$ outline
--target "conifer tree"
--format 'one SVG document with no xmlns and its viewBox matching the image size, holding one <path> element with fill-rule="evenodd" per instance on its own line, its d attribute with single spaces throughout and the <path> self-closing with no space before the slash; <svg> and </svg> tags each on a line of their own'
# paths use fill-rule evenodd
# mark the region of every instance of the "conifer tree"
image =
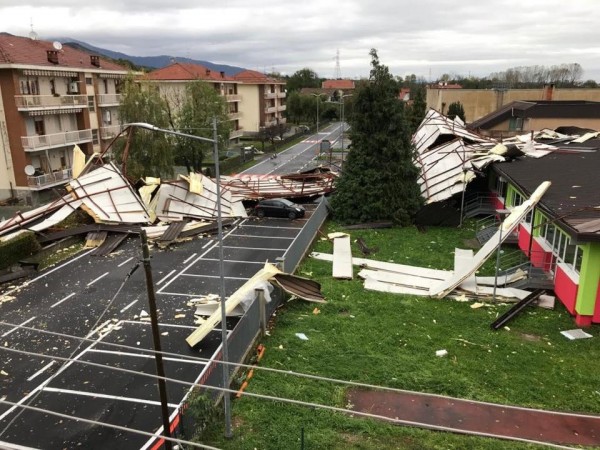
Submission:
<svg viewBox="0 0 600 450">
<path fill-rule="evenodd" d="M 411 143 L 411 136 L 403 103 L 398 98 L 399 86 L 387 67 L 380 63 L 376 50 L 372 49 L 370 53 L 372 66 L 369 82 L 358 88 L 353 97 L 353 113 L 350 119 L 352 148 L 344 165 L 343 172 L 336 185 L 336 190 L 331 203 L 335 219 L 345 223 L 356 223 L 379 220 L 391 220 L 398 225 L 408 225 L 422 204 L 422 200 L 417 182 L 418 170 L 413 163 L 414 150 Z"/>
</svg>

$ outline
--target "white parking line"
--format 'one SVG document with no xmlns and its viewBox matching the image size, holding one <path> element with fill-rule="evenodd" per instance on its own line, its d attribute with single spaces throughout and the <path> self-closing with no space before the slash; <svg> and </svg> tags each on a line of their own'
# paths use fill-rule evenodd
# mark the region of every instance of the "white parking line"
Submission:
<svg viewBox="0 0 600 450">
<path fill-rule="evenodd" d="M 221 277 L 218 275 L 214 275 L 194 274 L 189 274 L 185 273 L 187 274 L 182 274 L 181 276 L 193 277 L 206 278 L 214 278 L 218 279 Z M 222 278 L 226 279 L 239 280 L 249 280 L 249 278 L 245 277 L 239 277 L 225 276 Z"/>
<path fill-rule="evenodd" d="M 262 265 L 266 264 L 264 262 L 250 261 L 234 260 L 230 260 L 224 259 L 224 263 L 231 262 L 235 263 L 252 264 L 257 264 Z M 203 261 L 219 261 L 219 259 L 215 258 L 204 258 Z"/>
<path fill-rule="evenodd" d="M 137 299 L 133 301 L 120 310 L 120 313 L 122 313 L 124 312 L 136 303 L 139 301 Z"/>
<path fill-rule="evenodd" d="M 207 247 L 212 243 L 214 242 L 211 240 L 209 240 L 205 245 L 200 248 L 205 249 Z"/>
<path fill-rule="evenodd" d="M 87 353 L 96 353 L 111 354 L 115 355 L 135 357 L 149 359 L 155 359 L 154 355 L 150 354 L 143 354 L 127 352 L 107 350 L 97 349 L 92 349 Z M 163 356 L 163 360 L 183 363 L 187 363 L 199 365 L 206 365 L 206 362 L 196 360 L 188 359 L 183 359 Z"/>
<path fill-rule="evenodd" d="M 174 273 L 177 271 L 174 269 L 165 276 L 155 284 L 158 285 L 159 285 L 167 279 Z"/>
<path fill-rule="evenodd" d="M 131 257 L 129 258 L 118 265 L 117 267 L 121 267 L 133 259 L 133 257 Z"/>
<path fill-rule="evenodd" d="M 109 274 L 109 272 L 105 272 L 104 274 L 93 280 L 87 284 L 88 287 L 92 285 Z"/>
<path fill-rule="evenodd" d="M 127 402 L 157 405 L 162 404 L 158 401 L 156 401 L 145 399 L 141 399 L 129 397 L 117 396 L 92 392 L 65 389 L 46 387 L 42 389 L 45 392 L 53 392 L 58 393 L 84 396 L 107 399 L 123 401 Z M 179 406 L 176 404 L 168 403 L 169 408 L 176 408 Z"/>
<path fill-rule="evenodd" d="M 252 238 L 272 239 L 280 239 L 293 240 L 296 238 L 285 237 L 267 236 L 249 235 L 235 234 L 231 234 L 231 236 L 239 237 Z"/>
<path fill-rule="evenodd" d="M 55 307 L 72 297 L 76 295 L 75 293 L 74 293 L 69 294 L 69 295 L 62 299 L 50 306 L 50 308 L 54 308 Z"/>
<path fill-rule="evenodd" d="M 197 253 L 193 253 L 192 255 L 185 260 L 184 259 L 183 264 L 186 264 L 197 255 Z"/>
<path fill-rule="evenodd" d="M 301 228 L 303 227 L 283 227 L 279 226 L 263 225 L 262 225 L 247 224 L 243 226 L 243 228 L 250 227 L 266 228 L 279 229 L 299 230 L 303 229 Z"/>
<path fill-rule="evenodd" d="M 43 367 L 28 378 L 27 377 L 27 381 L 31 381 L 41 374 L 53 365 L 54 365 L 56 361 L 52 360 L 54 361 L 51 361 Z"/>
<path fill-rule="evenodd" d="M 29 319 L 25 321 L 18 326 L 17 326 L 1 335 L 1 337 L 5 337 L 16 331 L 21 327 L 25 325 L 30 322 L 36 318 L 36 316 L 34 316 Z"/>
<path fill-rule="evenodd" d="M 245 247 L 239 246 L 241 247 L 235 246 L 223 246 L 223 248 L 230 248 L 241 249 L 256 250 L 275 251 L 279 251 L 279 252 L 287 250 L 287 246 L 286 248 L 278 248 L 274 249 L 270 248 L 250 247 Z"/>
</svg>

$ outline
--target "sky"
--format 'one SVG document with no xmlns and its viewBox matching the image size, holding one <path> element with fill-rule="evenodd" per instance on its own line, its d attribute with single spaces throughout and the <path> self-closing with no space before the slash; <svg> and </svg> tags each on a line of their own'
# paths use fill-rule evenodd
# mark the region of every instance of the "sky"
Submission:
<svg viewBox="0 0 600 450">
<path fill-rule="evenodd" d="M 600 80 L 600 32 L 597 25 L 600 0 L 464 0 L 455 2 L 436 0 L 221 0 L 104 0 L 100 2 L 87 2 L 79 0 L 0 0 L 0 31 L 27 37 L 32 27 L 41 39 L 59 36 L 74 38 L 96 46 L 137 56 L 165 55 L 198 59 L 262 71 L 286 74 L 308 67 L 324 78 L 333 78 L 336 73 L 336 55 L 339 50 L 340 75 L 345 78 L 367 77 L 370 69 L 369 49 L 377 49 L 380 62 L 388 66 L 392 74 L 402 76 L 413 73 L 431 82 L 444 74 L 483 76 L 517 66 L 580 63 L 584 70 L 583 79 Z"/>
</svg>

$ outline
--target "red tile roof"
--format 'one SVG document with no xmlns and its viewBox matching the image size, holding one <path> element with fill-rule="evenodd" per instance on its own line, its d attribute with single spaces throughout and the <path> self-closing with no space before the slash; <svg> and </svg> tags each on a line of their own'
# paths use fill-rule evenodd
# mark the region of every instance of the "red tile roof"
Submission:
<svg viewBox="0 0 600 450">
<path fill-rule="evenodd" d="M 52 42 L 39 40 L 33 40 L 27 37 L 16 36 L 2 32 L 0 35 L 0 65 L 7 64 L 17 64 L 39 66 L 47 67 L 51 68 L 60 67 L 84 70 L 96 70 L 127 71 L 128 69 L 124 67 L 105 59 L 100 58 L 100 67 L 91 64 L 90 54 L 70 47 L 65 45 L 62 49 L 57 51 L 58 59 L 58 63 L 53 63 L 48 60 L 48 51 L 56 51 Z"/>
<path fill-rule="evenodd" d="M 218 82 L 219 81 L 236 81 L 231 77 L 226 75 L 222 72 L 211 70 L 203 66 L 197 64 L 176 62 L 170 65 L 153 71 L 145 75 L 143 79 L 152 81 L 175 80 L 201 80 Z"/>
<path fill-rule="evenodd" d="M 255 84 L 285 84 L 285 82 L 281 80 L 268 76 L 260 72 L 251 70 L 245 70 L 236 74 L 233 78 L 238 81 L 246 83 Z"/>
<path fill-rule="evenodd" d="M 355 83 L 353 80 L 345 79 L 338 79 L 336 80 L 326 80 L 322 82 L 322 89 L 355 89 Z"/>
</svg>

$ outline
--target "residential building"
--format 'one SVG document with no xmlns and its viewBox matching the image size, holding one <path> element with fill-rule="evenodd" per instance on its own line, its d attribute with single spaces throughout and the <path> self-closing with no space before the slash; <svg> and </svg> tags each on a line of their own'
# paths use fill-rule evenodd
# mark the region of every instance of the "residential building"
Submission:
<svg viewBox="0 0 600 450">
<path fill-rule="evenodd" d="M 100 57 L 57 43 L 0 33 L 0 143 L 2 155 L 0 163 L 0 200 L 12 197 L 22 198 L 33 204 L 41 202 L 50 189 L 64 183 L 71 178 L 72 151 L 76 144 L 87 154 L 101 151 L 119 130 L 118 110 L 120 81 L 127 76 L 127 70 L 123 67 Z"/>
<path fill-rule="evenodd" d="M 519 158 L 511 162 L 493 164 L 490 179 L 490 187 L 495 197 L 496 207 L 500 209 L 511 208 L 520 204 L 544 181 L 551 181 L 552 185 L 542 198 L 533 213 L 528 215 L 518 229 L 518 246 L 527 255 L 533 266 L 543 269 L 553 281 L 555 294 L 574 317 L 580 327 L 600 322 L 600 191 L 598 187 L 598 172 L 600 168 L 600 139 L 596 138 L 580 143 L 571 142 L 560 150 L 539 158 Z"/>
<path fill-rule="evenodd" d="M 286 123 L 286 119 L 283 114 L 286 110 L 286 85 L 284 81 L 271 77 L 259 72 L 250 70 L 245 70 L 238 73 L 233 77 L 238 83 L 238 90 L 241 95 L 240 112 L 241 110 L 240 124 L 246 134 L 256 133 L 263 127 L 268 127 L 273 125 Z"/>
<path fill-rule="evenodd" d="M 446 86 L 433 85 L 427 87 L 426 103 L 429 108 L 435 109 L 443 114 L 447 113 L 449 105 L 455 102 L 460 102 L 464 109 L 467 123 L 475 121 L 493 112 L 514 101 L 536 101 L 545 100 L 570 101 L 575 100 L 600 101 L 600 89 L 574 88 L 557 88 L 552 85 L 548 85 L 542 88 L 530 89 L 509 89 L 502 87 L 495 89 L 468 89 L 450 88 Z"/>
<path fill-rule="evenodd" d="M 158 90 L 169 103 L 172 108 L 177 109 L 183 105 L 186 87 L 191 82 L 200 80 L 210 84 L 226 101 L 228 106 L 229 118 L 232 124 L 232 130 L 229 137 L 233 142 L 243 135 L 243 128 L 240 122 L 242 115 L 240 107 L 242 97 L 239 91 L 239 84 L 233 77 L 226 75 L 224 71 L 217 72 L 197 64 L 176 62 L 168 66 L 153 71 L 145 75 L 142 80 L 156 85 Z"/>
<path fill-rule="evenodd" d="M 593 130 L 600 129 L 600 102 L 578 100 L 566 101 L 543 101 L 514 101 L 487 115 L 469 124 L 468 128 L 487 136 L 496 137 L 507 137 L 532 131 L 538 131 L 546 128 L 554 129 L 564 124 Z"/>
</svg>

